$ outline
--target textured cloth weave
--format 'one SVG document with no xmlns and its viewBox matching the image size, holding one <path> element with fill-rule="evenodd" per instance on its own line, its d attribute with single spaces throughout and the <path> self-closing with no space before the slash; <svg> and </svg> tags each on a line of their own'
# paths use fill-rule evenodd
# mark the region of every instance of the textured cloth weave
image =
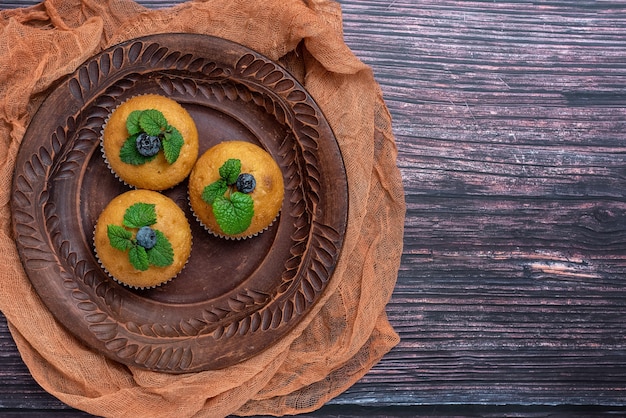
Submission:
<svg viewBox="0 0 626 418">
<path fill-rule="evenodd" d="M 405 205 L 390 118 L 370 68 L 357 59 L 343 42 L 340 5 L 328 0 L 213 0 L 184 3 L 169 9 L 149 10 L 129 0 L 49 0 L 31 8 L 0 11 L 0 256 L 2 260 L 0 306 L 21 354 L 32 375 L 44 389 L 72 407 L 103 417 L 213 417 L 263 414 L 278 415 L 302 413 L 316 409 L 351 386 L 399 341 L 387 319 L 385 308 L 396 282 L 402 248 Z M 54 318 L 39 299 L 22 268 L 13 237 L 11 222 L 11 185 L 16 156 L 28 124 L 55 80 L 73 72 L 83 61 L 106 48 L 132 38 L 151 34 L 177 32 L 202 33 L 241 43 L 283 64 L 305 86 L 326 116 L 338 140 L 345 162 L 350 192 L 348 222 L 343 251 L 326 291 L 316 306 L 295 329 L 269 349 L 248 360 L 222 370 L 176 375 L 154 372 L 121 365 L 83 345 Z"/>
</svg>

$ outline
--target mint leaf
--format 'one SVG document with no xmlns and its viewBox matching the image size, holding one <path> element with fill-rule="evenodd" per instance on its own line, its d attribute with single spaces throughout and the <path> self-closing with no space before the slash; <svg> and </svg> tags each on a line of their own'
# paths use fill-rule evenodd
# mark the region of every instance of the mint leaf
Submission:
<svg viewBox="0 0 626 418">
<path fill-rule="evenodd" d="M 169 164 L 173 164 L 178 158 L 182 147 L 184 145 L 184 141 L 181 133 L 174 127 L 168 125 L 168 127 L 164 134 L 164 138 L 162 142 L 162 145 L 165 157 Z"/>
<path fill-rule="evenodd" d="M 135 135 L 141 132 L 141 128 L 139 124 L 139 120 L 140 116 L 143 112 L 139 110 L 134 110 L 136 111 L 131 112 L 128 117 L 126 123 L 127 130 L 130 135 Z"/>
<path fill-rule="evenodd" d="M 156 221 L 156 217 L 155 204 L 150 204 L 138 202 L 129 207 L 125 212 L 123 224 L 130 228 L 140 228 L 144 226 L 153 225 Z"/>
<path fill-rule="evenodd" d="M 225 180 L 221 179 L 205 187 L 202 193 L 202 200 L 208 204 L 211 205 L 217 197 L 223 197 L 225 193 L 228 189 L 228 185 L 227 185 Z"/>
<path fill-rule="evenodd" d="M 111 224 L 107 226 L 107 235 L 109 239 L 110 245 L 115 248 L 122 251 L 126 251 L 133 246 L 132 239 L 132 233 L 124 228 L 119 226 Z"/>
<path fill-rule="evenodd" d="M 133 245 L 129 251 L 129 260 L 132 265 L 137 269 L 143 271 L 148 270 L 149 266 L 148 256 L 146 250 L 141 246 L 137 245 Z"/>
<path fill-rule="evenodd" d="M 241 169 L 241 161 L 238 159 L 228 159 L 219 169 L 219 173 L 222 179 L 226 180 L 227 184 L 230 185 L 235 184 L 238 176 L 239 176 Z"/>
<path fill-rule="evenodd" d="M 250 226 L 252 218 L 254 214 L 254 203 L 250 195 L 239 192 L 235 192 L 230 195 L 230 200 L 222 196 L 215 199 L 212 206 L 218 224 L 224 233 L 230 235 L 234 235 L 242 233 Z"/>
<path fill-rule="evenodd" d="M 133 134 L 125 141 L 120 150 L 119 156 L 122 162 L 127 163 L 133 165 L 140 165 L 153 160 L 156 156 L 147 157 L 140 154 L 137 149 L 136 142 L 138 134 Z"/>
<path fill-rule="evenodd" d="M 171 244 L 165 235 L 161 231 L 155 230 L 156 236 L 157 237 L 156 244 L 150 249 L 145 252 L 147 252 L 148 260 L 150 264 L 158 267 L 163 267 L 171 265 L 173 262 L 174 252 Z"/>
<path fill-rule="evenodd" d="M 163 114 L 159 111 L 155 109 L 149 109 L 142 112 L 139 118 L 139 124 L 142 130 L 149 135 L 154 136 L 158 136 L 167 128 L 168 124 L 166 119 Z"/>
</svg>

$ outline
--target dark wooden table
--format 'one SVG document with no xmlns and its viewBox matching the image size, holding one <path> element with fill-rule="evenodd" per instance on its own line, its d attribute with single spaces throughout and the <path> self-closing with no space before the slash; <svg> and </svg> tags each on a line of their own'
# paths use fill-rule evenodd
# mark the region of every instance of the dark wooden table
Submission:
<svg viewBox="0 0 626 418">
<path fill-rule="evenodd" d="M 553 416 L 626 415 L 626 2 L 579 0 L 513 1 L 391 0 L 342 0 L 346 42 L 363 61 L 372 66 L 393 118 L 407 202 L 403 258 L 396 289 L 387 312 L 403 341 L 353 387 L 310 416 Z M 0 326 L 0 416 L 84 416 L 44 392 L 30 376 L 2 319 Z M 139 2 L 150 7 L 164 7 L 176 2 L 156 0 Z M 19 7 L 36 1 L 2 1 L 2 7 Z"/>
</svg>

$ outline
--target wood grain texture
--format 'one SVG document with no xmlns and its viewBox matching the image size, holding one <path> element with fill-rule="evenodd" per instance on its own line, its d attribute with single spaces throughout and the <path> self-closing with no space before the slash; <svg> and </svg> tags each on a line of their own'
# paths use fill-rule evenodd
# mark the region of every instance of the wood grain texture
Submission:
<svg viewBox="0 0 626 418">
<path fill-rule="evenodd" d="M 626 413 L 626 185 L 626 1 L 550 0 L 539 2 L 509 1 L 393 0 L 342 0 L 345 40 L 359 58 L 371 65 L 392 114 L 407 202 L 404 251 L 397 287 L 388 308 L 390 320 L 402 337 L 401 343 L 354 386 L 312 416 L 409 416 L 443 416 L 457 414 L 472 416 L 583 416 Z M 47 410 L 76 414 L 37 387 L 20 359 L 4 324 L 0 326 L 0 407 L 12 411 Z M 170 6 L 175 2 L 144 1 L 150 7 Z M 35 3 L 15 1 L 4 7 Z M 365 407 L 348 415 L 355 406 Z"/>
<path fill-rule="evenodd" d="M 476 403 L 481 404 L 590 404 L 623 405 L 626 390 L 625 335 L 622 317 L 626 303 L 624 287 L 624 164 L 624 4 L 588 2 L 542 2 L 541 6 L 518 2 L 395 1 L 385 7 L 373 2 L 342 2 L 356 14 L 345 15 L 347 42 L 363 60 L 372 65 L 393 116 L 408 204 L 404 256 L 398 284 L 388 311 L 402 338 L 402 342 L 379 366 L 339 401 L 356 401 L 366 386 L 389 393 L 390 404 Z"/>
</svg>

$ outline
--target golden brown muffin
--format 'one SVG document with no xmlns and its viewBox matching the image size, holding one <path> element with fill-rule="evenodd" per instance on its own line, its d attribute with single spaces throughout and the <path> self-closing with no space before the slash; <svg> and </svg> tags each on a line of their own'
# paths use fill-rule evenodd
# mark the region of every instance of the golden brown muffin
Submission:
<svg viewBox="0 0 626 418">
<path fill-rule="evenodd" d="M 251 143 L 240 141 L 225 141 L 209 149 L 198 159 L 190 175 L 188 189 L 190 205 L 195 215 L 205 228 L 214 234 L 222 237 L 239 239 L 253 236 L 265 230 L 276 218 L 281 208 L 284 195 L 284 184 L 281 170 L 270 154 L 258 146 Z M 236 193 L 244 194 L 250 197 L 253 203 L 253 211 L 249 225 L 243 230 L 230 228 L 222 222 L 221 226 L 216 217 L 216 202 L 207 203 L 207 186 L 216 187 L 224 207 L 229 205 L 223 201 L 228 200 L 233 201 L 234 212 L 245 212 L 243 200 L 235 197 Z M 236 174 L 242 182 L 233 182 L 234 177 L 227 181 L 220 172 L 220 168 L 227 166 L 228 160 L 239 160 L 240 168 Z M 246 188 L 251 186 L 249 179 L 243 175 L 252 175 L 255 184 L 253 190 L 246 193 Z M 210 186 L 222 182 L 222 187 Z M 235 224 L 247 223 L 239 219 Z M 225 190 L 224 183 L 230 183 Z"/>
<path fill-rule="evenodd" d="M 172 200 L 158 192 L 146 190 L 131 190 L 116 197 L 108 204 L 98 218 L 94 234 L 95 251 L 100 263 L 110 276 L 120 283 L 137 288 L 150 288 L 169 281 L 177 275 L 186 264 L 191 252 L 192 242 L 191 228 L 182 209 Z M 131 253 L 142 251 L 137 247 L 144 247 L 149 261 L 144 265 L 134 265 Z M 144 230 L 143 236 L 139 237 L 141 226 L 147 226 L 154 232 L 154 237 L 148 230 Z M 170 249 L 162 242 L 163 236 L 170 243 Z M 145 240 L 152 241 L 147 246 Z M 169 259 L 167 254 L 171 249 Z M 153 208 L 151 213 L 148 206 Z"/>
<path fill-rule="evenodd" d="M 165 190 L 179 183 L 186 178 L 193 167 L 198 155 L 198 132 L 194 121 L 188 112 L 179 104 L 175 101 L 163 96 L 152 94 L 148 94 L 133 97 L 123 103 L 113 111 L 104 126 L 101 142 L 104 156 L 112 172 L 124 182 L 137 188 L 153 190 Z M 174 161 L 168 161 L 164 148 L 166 140 L 164 131 L 161 135 L 160 142 L 162 146 L 160 150 L 150 161 L 141 164 L 125 162 L 121 153 L 126 142 L 131 141 L 130 136 L 136 138 L 138 133 L 129 131 L 127 123 L 131 114 L 153 109 L 159 111 L 164 116 L 168 126 L 174 128 L 181 134 L 183 143 L 178 156 Z"/>
</svg>

